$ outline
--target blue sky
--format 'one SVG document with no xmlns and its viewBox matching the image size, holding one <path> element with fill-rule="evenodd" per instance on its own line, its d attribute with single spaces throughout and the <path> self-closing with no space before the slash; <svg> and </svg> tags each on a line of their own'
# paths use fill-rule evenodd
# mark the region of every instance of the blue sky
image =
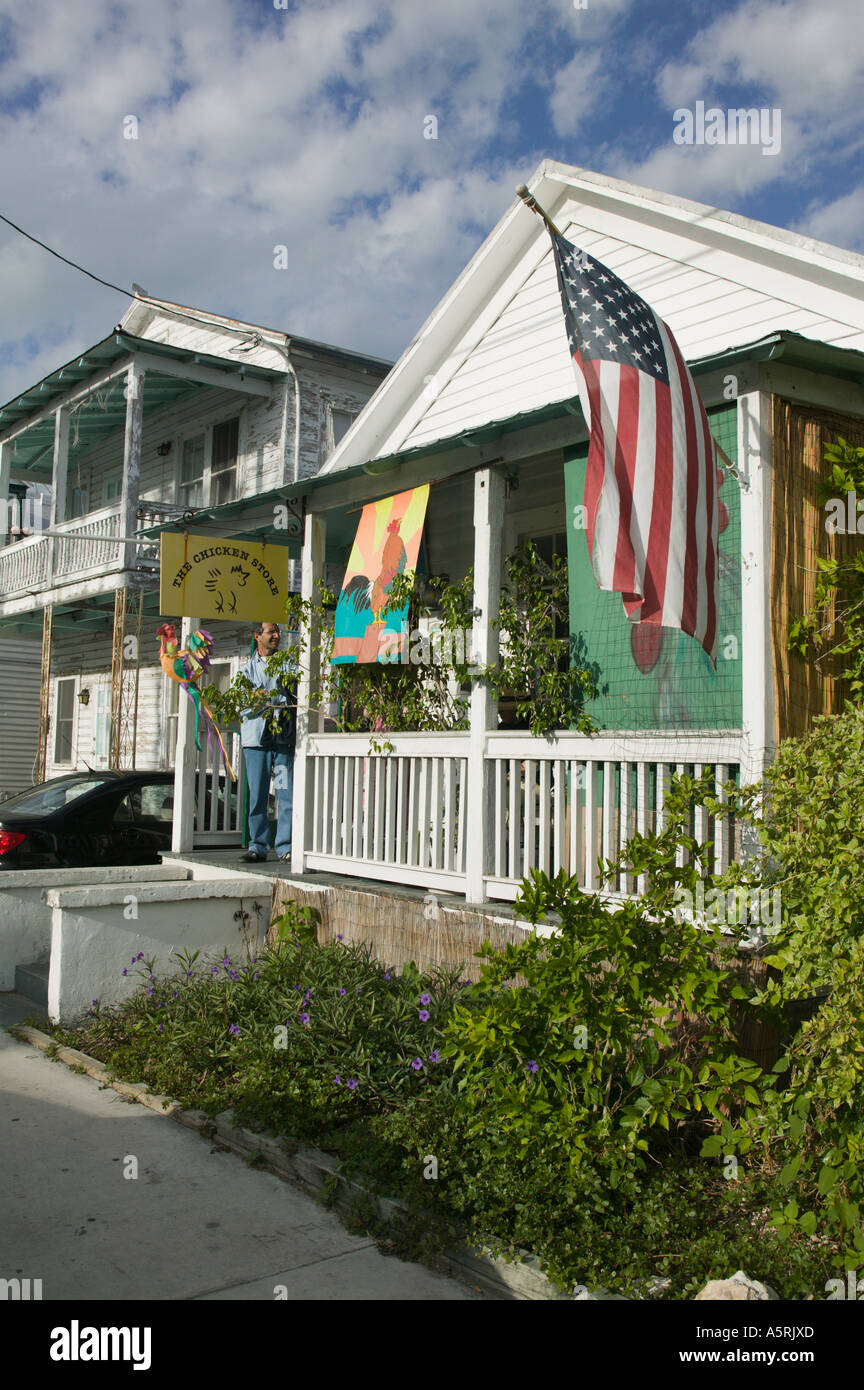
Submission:
<svg viewBox="0 0 864 1390">
<path fill-rule="evenodd" d="M 391 358 L 398 355 L 544 156 L 698 200 L 860 251 L 864 249 L 864 197 L 860 120 L 864 39 L 858 0 L 716 0 L 711 6 L 680 0 L 670 9 L 636 0 L 532 0 L 290 0 L 285 9 L 269 0 L 150 0 L 147 4 L 75 0 L 48 8 L 0 0 L 0 211 L 73 260 L 123 287 L 135 281 L 155 295 Z M 6 400 L 112 330 L 128 301 L 68 269 L 0 223 L 0 401 Z M 673 112 L 700 102 L 722 108 L 752 106 L 780 109 L 782 145 L 772 157 L 756 146 L 683 146 L 673 142 Z M 288 246 L 288 269 L 274 269 L 274 247 Z M 437 120 L 437 139 L 423 138 L 431 115 Z M 133 116 L 138 139 L 124 138 Z"/>
</svg>

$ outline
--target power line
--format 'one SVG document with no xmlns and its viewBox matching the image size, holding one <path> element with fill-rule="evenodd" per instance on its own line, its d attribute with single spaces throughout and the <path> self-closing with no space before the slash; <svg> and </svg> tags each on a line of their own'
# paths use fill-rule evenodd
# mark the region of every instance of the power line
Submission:
<svg viewBox="0 0 864 1390">
<path fill-rule="evenodd" d="M 46 244 L 30 234 L 2 214 L 0 214 L 0 219 L 24 237 L 66 264 L 82 273 L 98 283 L 123 295 L 127 298 L 142 298 L 142 296 L 132 291 L 125 289 L 105 280 L 57 252 Z"/>
</svg>

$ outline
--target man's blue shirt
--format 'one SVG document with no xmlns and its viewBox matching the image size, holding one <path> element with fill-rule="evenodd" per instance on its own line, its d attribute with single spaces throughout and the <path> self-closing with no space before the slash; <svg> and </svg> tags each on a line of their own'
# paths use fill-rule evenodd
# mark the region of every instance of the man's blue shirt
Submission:
<svg viewBox="0 0 864 1390">
<path fill-rule="evenodd" d="M 241 742 L 243 747 L 271 748 L 278 751 L 293 751 L 296 738 L 296 709 L 295 678 L 284 672 L 274 676 L 267 673 L 264 659 L 257 652 L 240 668 L 240 672 L 256 688 L 272 692 L 272 705 L 287 707 L 288 714 L 280 717 L 281 728 L 275 730 L 267 726 L 273 716 L 266 712 L 241 718 Z"/>
</svg>

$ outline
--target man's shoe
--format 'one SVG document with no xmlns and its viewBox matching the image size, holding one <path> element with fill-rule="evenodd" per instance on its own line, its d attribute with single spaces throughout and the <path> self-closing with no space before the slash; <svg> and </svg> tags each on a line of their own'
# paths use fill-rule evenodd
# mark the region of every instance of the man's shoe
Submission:
<svg viewBox="0 0 864 1390">
<path fill-rule="evenodd" d="M 280 856 L 281 861 L 286 862 L 290 862 L 292 859 L 292 854 L 290 850 Z"/>
<path fill-rule="evenodd" d="M 243 861 L 248 862 L 265 862 L 268 856 L 255 851 L 250 851 L 241 856 Z"/>
</svg>

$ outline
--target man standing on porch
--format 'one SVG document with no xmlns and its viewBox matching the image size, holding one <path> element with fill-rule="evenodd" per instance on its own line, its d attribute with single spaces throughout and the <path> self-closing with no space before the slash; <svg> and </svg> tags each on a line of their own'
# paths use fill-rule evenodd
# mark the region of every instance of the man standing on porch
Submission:
<svg viewBox="0 0 864 1390">
<path fill-rule="evenodd" d="M 293 764 L 296 735 L 296 700 L 293 680 L 281 672 L 273 676 L 266 671 L 265 662 L 280 647 L 281 629 L 274 623 L 259 623 L 252 629 L 256 651 L 241 668 L 241 673 L 256 689 L 265 691 L 271 696 L 268 707 L 259 714 L 249 713 L 241 720 L 241 736 L 249 794 L 249 845 L 243 859 L 249 862 L 262 862 L 267 859 L 270 846 L 270 828 L 267 812 L 271 775 L 275 783 L 277 810 L 275 848 L 278 859 L 291 862 L 293 794 Z"/>
</svg>

